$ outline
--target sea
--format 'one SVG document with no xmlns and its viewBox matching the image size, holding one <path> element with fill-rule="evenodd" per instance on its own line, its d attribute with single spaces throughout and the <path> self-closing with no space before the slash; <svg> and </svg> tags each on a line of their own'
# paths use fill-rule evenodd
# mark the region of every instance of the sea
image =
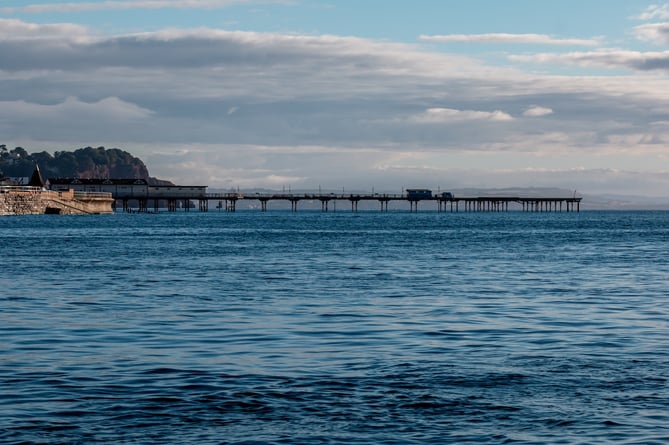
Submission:
<svg viewBox="0 0 669 445">
<path fill-rule="evenodd" d="M 42 215 L 0 218 L 0 444 L 449 444 L 669 444 L 669 212 L 625 211 L 458 213 L 427 211 L 353 212 L 255 210 L 73 216 Z"/>
</svg>

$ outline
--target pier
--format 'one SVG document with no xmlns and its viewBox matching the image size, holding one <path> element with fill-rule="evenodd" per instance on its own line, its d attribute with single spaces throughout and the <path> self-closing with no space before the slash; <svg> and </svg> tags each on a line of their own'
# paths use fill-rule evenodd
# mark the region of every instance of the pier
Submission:
<svg viewBox="0 0 669 445">
<path fill-rule="evenodd" d="M 258 201 L 260 212 L 266 212 L 270 202 L 279 201 L 289 202 L 292 212 L 297 212 L 301 202 L 309 202 L 319 204 L 322 212 L 336 211 L 338 202 L 344 202 L 351 212 L 357 212 L 360 202 L 376 202 L 380 212 L 388 212 L 390 203 L 407 203 L 409 212 L 418 212 L 420 207 L 426 203 L 432 203 L 438 212 L 506 212 L 511 211 L 534 212 L 580 212 L 581 197 L 574 195 L 570 197 L 502 196 L 457 196 L 450 192 L 434 192 L 429 189 L 406 189 L 400 194 L 374 193 L 328 193 L 324 192 L 310 193 L 273 192 L 255 193 L 230 192 L 226 193 L 208 193 L 206 186 L 150 185 L 143 179 L 92 179 L 70 178 L 49 178 L 50 188 L 55 191 L 66 191 L 71 190 L 90 193 L 110 193 L 114 201 L 114 209 L 120 204 L 123 211 L 148 212 L 151 208 L 155 213 L 165 206 L 170 213 L 182 208 L 185 212 L 195 208 L 203 212 L 208 211 L 212 200 L 216 203 L 215 209 L 236 212 L 238 201 Z M 131 204 L 137 204 L 131 209 Z"/>
<path fill-rule="evenodd" d="M 418 212 L 420 204 L 424 202 L 436 202 L 437 212 L 507 212 L 511 210 L 526 212 L 580 212 L 581 197 L 553 197 L 481 196 L 477 197 L 437 196 L 425 196 L 421 197 L 413 196 L 409 193 L 397 194 L 382 194 L 374 193 L 366 194 L 300 193 L 231 193 L 208 193 L 204 196 L 190 198 L 194 201 L 198 201 L 200 210 L 205 211 L 209 208 L 208 201 L 218 201 L 217 209 L 235 213 L 239 201 L 248 200 L 259 201 L 261 213 L 268 211 L 268 203 L 272 201 L 288 201 L 292 212 L 298 212 L 299 203 L 304 201 L 320 203 L 321 211 L 325 213 L 335 209 L 338 201 L 346 203 L 351 212 L 357 212 L 360 201 L 376 201 L 380 212 L 388 212 L 389 202 L 407 202 L 409 212 Z"/>
</svg>

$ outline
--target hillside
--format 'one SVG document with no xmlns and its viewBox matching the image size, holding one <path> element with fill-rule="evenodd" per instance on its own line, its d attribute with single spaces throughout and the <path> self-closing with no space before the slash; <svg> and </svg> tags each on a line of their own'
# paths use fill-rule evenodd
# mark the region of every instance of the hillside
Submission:
<svg viewBox="0 0 669 445">
<path fill-rule="evenodd" d="M 5 145 L 0 145 L 0 177 L 29 177 L 34 169 L 35 165 L 39 165 L 43 178 L 64 177 L 93 178 L 128 178 L 145 179 L 151 184 L 169 184 L 169 182 L 150 177 L 148 169 L 142 160 L 125 151 L 115 148 L 110 149 L 87 147 L 71 151 L 57 151 L 52 155 L 45 151 L 34 153 L 28 153 L 23 147 L 17 147 L 12 150 L 8 150 Z"/>
</svg>

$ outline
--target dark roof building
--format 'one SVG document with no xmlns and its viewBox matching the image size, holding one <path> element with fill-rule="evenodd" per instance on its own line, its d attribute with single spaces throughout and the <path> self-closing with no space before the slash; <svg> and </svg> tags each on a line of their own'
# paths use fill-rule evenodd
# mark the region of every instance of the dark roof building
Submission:
<svg viewBox="0 0 669 445">
<path fill-rule="evenodd" d="M 150 185 L 147 180 L 141 179 L 107 179 L 93 178 L 89 179 L 83 178 L 48 178 L 49 189 L 56 191 L 65 191 L 71 189 L 75 191 L 94 192 L 104 192 L 111 193 L 115 199 L 201 199 L 206 197 L 206 192 L 207 186 Z"/>
</svg>

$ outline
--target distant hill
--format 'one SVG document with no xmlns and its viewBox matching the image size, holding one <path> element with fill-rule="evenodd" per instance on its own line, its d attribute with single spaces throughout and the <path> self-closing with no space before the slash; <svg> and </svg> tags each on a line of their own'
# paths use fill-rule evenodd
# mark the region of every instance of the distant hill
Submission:
<svg viewBox="0 0 669 445">
<path fill-rule="evenodd" d="M 71 151 L 57 151 L 52 155 L 45 151 L 34 153 L 28 153 L 23 147 L 17 147 L 9 151 L 5 145 L 0 145 L 0 176 L 15 177 L 30 177 L 36 165 L 39 165 L 43 178 L 127 178 L 144 179 L 153 185 L 170 185 L 170 181 L 165 181 L 150 177 L 148 169 L 142 160 L 125 151 L 115 148 L 110 149 L 87 147 Z"/>
</svg>

